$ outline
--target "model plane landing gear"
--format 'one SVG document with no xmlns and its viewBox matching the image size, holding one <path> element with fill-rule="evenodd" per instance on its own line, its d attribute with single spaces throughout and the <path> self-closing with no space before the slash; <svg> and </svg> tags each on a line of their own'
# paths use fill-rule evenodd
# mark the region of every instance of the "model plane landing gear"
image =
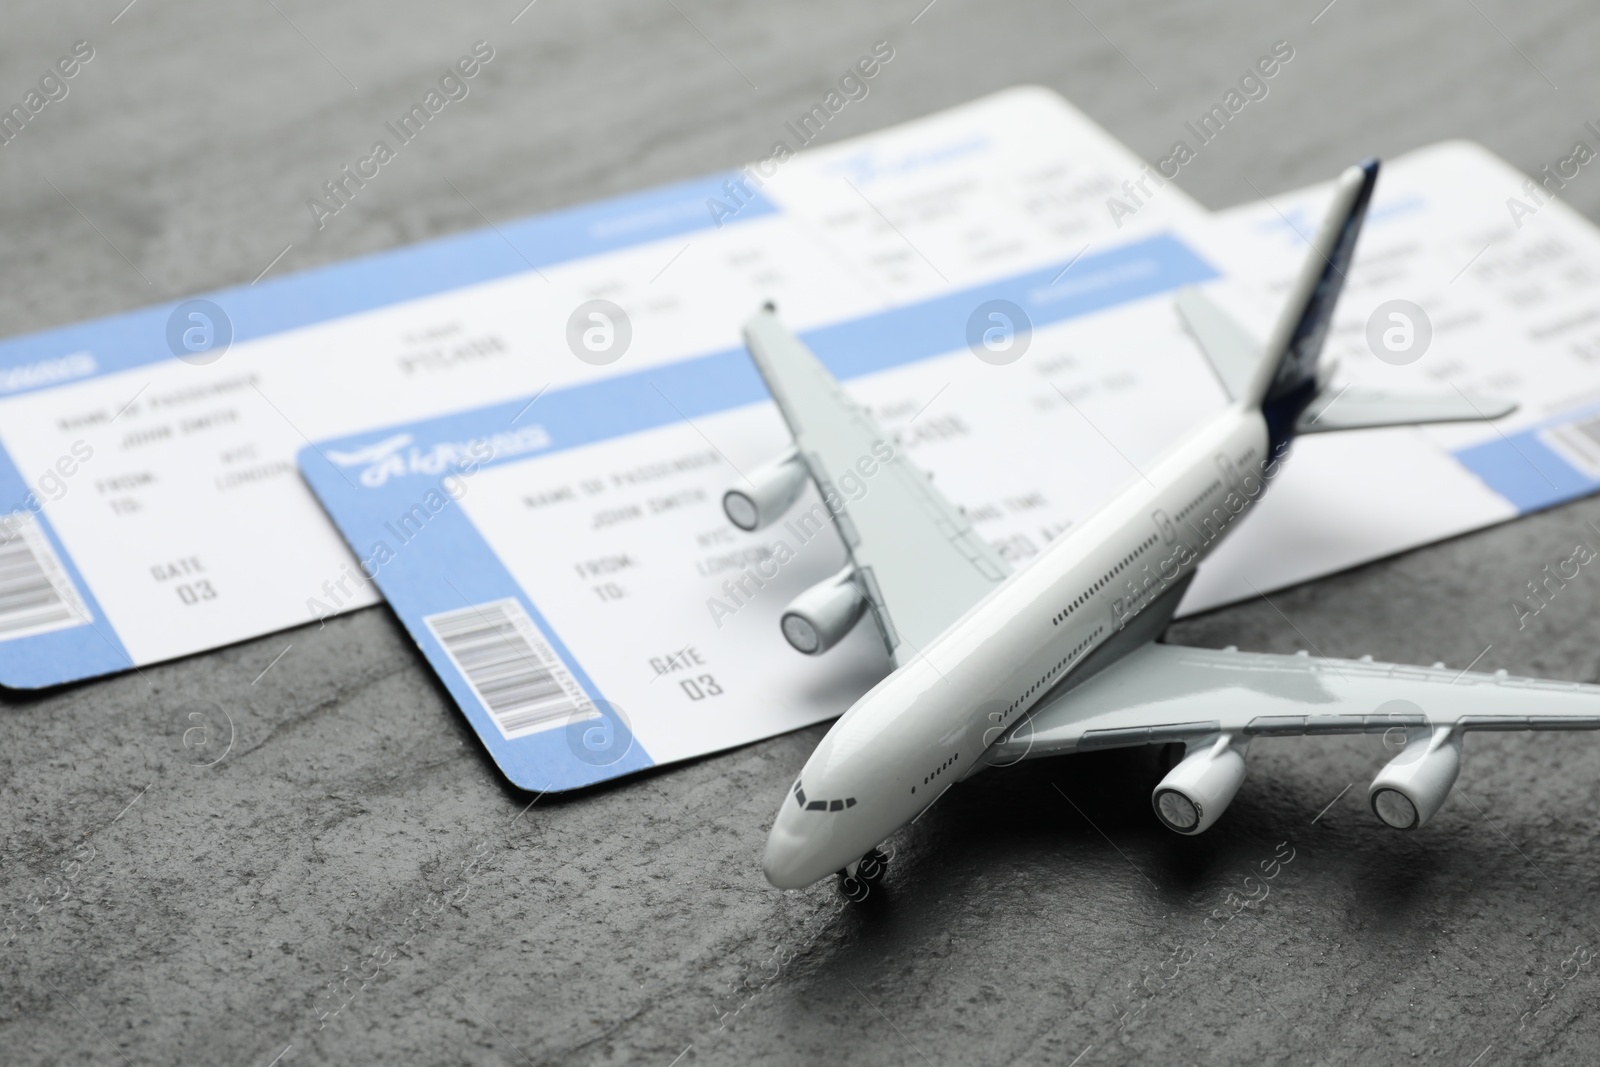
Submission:
<svg viewBox="0 0 1600 1067">
<path fill-rule="evenodd" d="M 851 903 L 860 903 L 866 900 L 881 881 L 887 871 L 888 857 L 880 848 L 874 848 L 850 866 L 839 871 L 839 892 Z"/>
<path fill-rule="evenodd" d="M 848 901 L 852 903 L 860 903 L 864 901 L 871 895 L 872 885 L 866 881 L 854 875 L 850 875 L 841 870 L 839 874 L 839 892 Z"/>
<path fill-rule="evenodd" d="M 856 876 L 875 886 L 882 879 L 887 870 L 888 856 L 879 848 L 873 848 L 858 861 Z"/>
</svg>

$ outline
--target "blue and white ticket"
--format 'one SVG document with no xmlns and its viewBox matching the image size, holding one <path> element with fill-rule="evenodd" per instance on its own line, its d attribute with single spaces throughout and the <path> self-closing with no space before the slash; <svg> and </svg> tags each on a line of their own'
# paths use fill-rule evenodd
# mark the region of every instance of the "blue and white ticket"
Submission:
<svg viewBox="0 0 1600 1067">
<path fill-rule="evenodd" d="M 837 715 L 889 669 L 881 644 L 865 625 L 819 660 L 798 655 L 779 636 L 779 616 L 789 600 L 845 562 L 835 533 L 787 521 L 748 535 L 726 522 L 719 498 L 738 476 L 788 446 L 787 433 L 741 347 L 733 346 L 444 418 L 411 420 L 303 448 L 300 468 L 358 556 L 330 596 L 374 579 L 507 776 L 524 789 L 566 789 L 743 743 Z M 1515 184 L 1509 168 L 1474 146 L 1440 145 L 1386 167 L 1333 344 L 1348 380 L 1391 386 L 1513 392 L 1526 406 L 1512 426 L 1394 430 L 1306 438 L 1258 513 L 1203 571 L 1181 610 L 1190 613 L 1508 518 L 1600 486 L 1595 408 L 1600 379 L 1572 340 L 1589 336 L 1600 309 L 1578 283 L 1600 271 L 1600 235 L 1558 204 L 1547 208 L 1547 232 L 1508 236 L 1494 214 Z M 1205 224 L 1108 245 L 1063 261 L 801 331 L 803 338 L 1002 555 L 1020 564 L 1114 493 L 1225 398 L 1177 319 L 1170 296 L 1182 284 L 1211 284 L 1260 328 L 1300 254 L 1294 220 L 1315 217 L 1315 190 L 1230 212 Z M 1000 302 L 1015 308 L 1033 327 L 1004 357 L 982 352 L 973 315 Z M 1378 319 L 1381 359 L 1367 345 L 1368 321 L 1407 297 L 1419 304 L 1408 320 Z M 1543 305 L 1536 325 L 1516 313 L 1523 302 Z M 1510 242 L 1472 260 L 1478 240 Z M 1259 279 L 1231 289 L 1221 270 Z M 872 492 L 868 477 L 846 495 Z"/>
<path fill-rule="evenodd" d="M 1020 88 L 862 138 L 695 181 L 476 231 L 368 258 L 0 342 L 0 685 L 34 688 L 131 668 L 224 645 L 376 602 L 373 586 L 344 578 L 359 567 L 296 472 L 295 453 L 307 443 L 628 374 L 732 348 L 747 310 L 773 298 L 800 329 L 825 326 L 1063 262 L 1091 244 L 1133 240 L 1204 213 L 1175 187 L 1120 229 L 1104 212 L 1104 194 L 1141 165 L 1130 152 L 1051 92 Z"/>
</svg>

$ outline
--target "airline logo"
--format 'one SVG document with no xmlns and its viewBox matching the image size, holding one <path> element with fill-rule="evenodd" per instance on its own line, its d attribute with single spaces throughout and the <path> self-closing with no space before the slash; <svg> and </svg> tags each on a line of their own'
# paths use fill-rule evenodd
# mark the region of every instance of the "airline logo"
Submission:
<svg viewBox="0 0 1600 1067">
<path fill-rule="evenodd" d="M 362 468 L 358 476 L 362 485 L 372 489 L 382 487 L 393 477 L 424 475 L 434 477 L 473 469 L 492 458 L 504 458 L 544 449 L 550 445 L 549 433 L 541 426 L 534 425 L 513 431 L 472 438 L 464 441 L 446 441 L 427 446 L 417 446 L 412 433 L 396 434 L 369 445 L 349 451 L 328 450 L 324 453 L 330 461 L 343 468 Z"/>
</svg>

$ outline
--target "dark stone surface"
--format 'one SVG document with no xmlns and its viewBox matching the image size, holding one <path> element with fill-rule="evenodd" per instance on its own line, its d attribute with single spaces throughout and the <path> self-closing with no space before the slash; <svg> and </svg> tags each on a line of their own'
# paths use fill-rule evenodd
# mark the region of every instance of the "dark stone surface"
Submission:
<svg viewBox="0 0 1600 1067">
<path fill-rule="evenodd" d="M 1411 835 L 1384 832 L 1364 809 L 1363 784 L 1385 758 L 1377 738 L 1259 741 L 1239 801 L 1203 839 L 1179 839 L 1157 827 L 1147 808 L 1153 765 L 1127 753 L 1041 762 L 975 779 L 898 837 L 886 900 L 865 909 L 842 909 L 828 885 L 785 895 L 766 886 L 757 861 L 770 815 L 820 727 L 578 796 L 532 800 L 507 788 L 394 620 L 381 608 L 207 655 L 0 705 L 0 1050 L 6 1063 L 468 1062 L 472 1063 L 1021 1062 L 1593 1062 L 1598 1054 L 1600 748 L 1590 736 L 1473 736 L 1458 792 L 1433 826 Z M 0 92 L 11 101 L 78 37 L 98 50 L 68 96 L 0 153 L 0 227 L 7 251 L 0 332 L 27 331 L 253 278 L 290 242 L 281 272 L 481 225 L 446 176 L 492 219 L 508 218 L 732 166 L 752 157 L 862 49 L 887 37 L 899 54 L 866 103 L 843 114 L 829 139 L 891 124 L 1021 81 L 1054 86 L 1149 159 L 1276 38 L 1294 42 L 1296 62 L 1181 182 L 1213 209 L 1322 178 L 1361 153 L 1390 154 L 1447 137 L 1476 138 L 1527 171 L 1563 156 L 1600 107 L 1593 4 L 1336 2 L 1282 4 L 934 3 L 898 4 L 570 3 L 481 3 L 141 2 L 87 1 L 9 6 L 0 17 Z M 1600 678 L 1600 578 L 1586 574 L 1520 633 L 1507 601 L 1542 564 L 1566 556 L 1600 508 L 1591 500 L 1180 624 L 1175 636 L 1196 644 L 1290 651 L 1305 637 L 1325 653 L 1463 665 L 1492 644 L 1479 666 L 1570 679 Z M 470 97 L 319 234 L 303 202 L 400 105 L 478 37 L 498 50 Z M 234 729 L 232 751 L 212 768 L 187 761 L 181 732 L 222 709 Z M 1291 849 L 1266 898 L 1233 918 L 1232 894 L 1260 893 L 1261 864 Z M 1600 218 L 1600 178 L 1582 177 L 1565 195 Z"/>
</svg>

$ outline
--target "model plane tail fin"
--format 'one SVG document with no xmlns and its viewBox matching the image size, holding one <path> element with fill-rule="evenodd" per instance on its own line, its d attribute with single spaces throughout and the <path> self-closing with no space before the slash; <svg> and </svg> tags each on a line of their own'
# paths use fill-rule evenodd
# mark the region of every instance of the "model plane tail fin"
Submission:
<svg viewBox="0 0 1600 1067">
<path fill-rule="evenodd" d="M 1321 351 L 1378 175 L 1378 160 L 1370 159 L 1349 168 L 1338 178 L 1332 203 L 1310 247 L 1275 326 L 1264 344 L 1258 343 L 1246 330 L 1196 289 L 1187 289 L 1178 296 L 1178 309 L 1205 352 L 1233 400 L 1262 407 L 1271 419 L 1277 409 L 1292 408 L 1284 422 L 1287 429 L 1316 392 Z"/>
<path fill-rule="evenodd" d="M 1330 370 L 1321 364 L 1323 346 L 1377 179 L 1379 161 L 1371 159 L 1347 169 L 1339 178 L 1332 201 L 1272 333 L 1264 344 L 1197 288 L 1184 289 L 1177 297 L 1177 308 L 1212 365 L 1231 400 L 1262 408 L 1274 448 L 1295 434 L 1442 422 L 1491 420 L 1508 414 L 1517 407 L 1510 399 L 1462 393 L 1404 394 L 1330 384 Z"/>
<path fill-rule="evenodd" d="M 1295 417 L 1315 393 L 1322 349 L 1377 179 L 1379 164 L 1374 158 L 1346 169 L 1336 183 L 1333 200 L 1304 260 L 1278 320 L 1264 347 L 1263 358 L 1243 400 L 1261 405 L 1271 421 L 1274 408 L 1292 408 Z"/>
</svg>

